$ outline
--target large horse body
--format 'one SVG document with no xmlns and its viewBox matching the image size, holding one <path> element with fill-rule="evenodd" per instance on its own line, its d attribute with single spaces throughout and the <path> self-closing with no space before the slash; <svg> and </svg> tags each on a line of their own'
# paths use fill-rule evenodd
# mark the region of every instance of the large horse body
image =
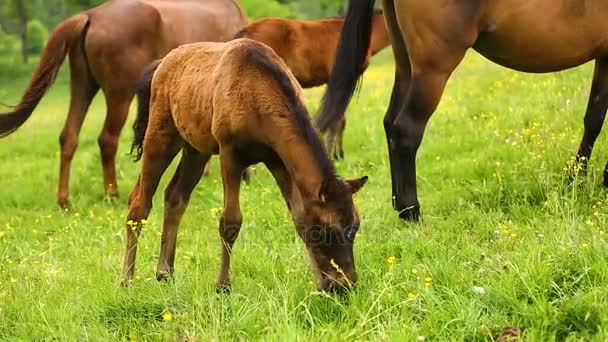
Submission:
<svg viewBox="0 0 608 342">
<path fill-rule="evenodd" d="M 113 0 L 74 16 L 59 24 L 51 34 L 41 57 L 40 63 L 21 101 L 13 112 L 0 114 L 0 136 L 10 134 L 25 122 L 53 81 L 66 55 L 69 53 L 71 101 L 67 119 L 60 136 L 61 154 L 59 184 L 57 196 L 58 203 L 65 208 L 69 206 L 69 175 L 71 162 L 77 145 L 79 132 L 91 101 L 100 88 L 105 96 L 107 111 L 105 123 L 98 140 L 101 152 L 105 193 L 110 196 L 117 196 L 118 192 L 116 183 L 115 160 L 119 135 L 124 125 L 132 99 L 135 93 L 137 81 L 144 67 L 153 61 L 162 57 L 179 45 L 201 41 L 228 41 L 248 22 L 238 4 L 233 0 Z"/>
<path fill-rule="evenodd" d="M 438 105 L 446 83 L 454 69 L 460 64 L 468 48 L 472 48 L 496 63 L 519 71 L 539 73 L 559 71 L 595 60 L 595 69 L 584 124 L 585 131 L 576 157 L 584 171 L 595 141 L 602 127 L 608 103 L 608 2 L 601 0 L 574 1 L 570 0 L 486 0 L 464 1 L 440 0 L 384 0 L 383 5 L 386 22 L 391 38 L 396 64 L 395 80 L 389 106 L 384 121 L 391 166 L 393 205 L 402 218 L 417 220 L 420 214 L 416 188 L 415 158 L 428 120 Z M 356 86 L 358 66 L 364 63 L 370 34 L 372 10 L 375 0 L 351 0 L 336 59 L 341 61 L 334 70 L 324 99 L 318 123 L 322 130 L 327 129 L 347 106 Z M 608 165 L 604 182 L 608 187 Z"/>
<path fill-rule="evenodd" d="M 251 23 L 238 33 L 236 37 L 250 38 L 264 43 L 272 48 L 283 59 L 302 87 L 307 88 L 315 87 L 327 83 L 333 67 L 337 45 L 344 21 L 344 17 L 334 17 L 313 21 L 283 18 L 262 18 Z M 369 63 L 370 58 L 388 46 L 390 42 L 384 21 L 384 15 L 380 12 L 376 12 L 372 19 L 372 29 L 370 45 L 367 58 L 360 71 L 364 71 Z M 333 125 L 327 136 L 327 149 L 336 159 L 344 157 L 342 142 L 345 125 L 345 116 L 340 121 Z"/>
<path fill-rule="evenodd" d="M 163 173 L 181 149 L 182 154 L 180 163 L 166 190 L 162 243 L 156 278 L 163 279 L 173 274 L 177 230 L 193 190 L 200 179 L 205 165 L 213 154 L 219 154 L 224 193 L 224 205 L 219 225 L 222 242 L 222 264 L 217 286 L 221 289 L 229 287 L 230 254 L 242 224 L 239 195 L 242 171 L 254 163 L 264 162 L 274 176 L 286 201 L 300 236 L 306 245 L 317 274 L 320 289 L 346 289 L 356 278 L 353 255 L 353 243 L 359 221 L 352 197 L 364 184 L 368 178 L 346 181 L 338 177 L 310 120 L 303 102 L 301 89 L 281 59 L 267 45 L 248 39 L 236 39 L 227 43 L 200 43 L 184 45 L 172 51 L 159 63 L 154 64 L 145 72 L 139 90 L 138 115 L 135 126 L 134 149 L 143 160 L 140 176 L 131 194 L 126 230 L 127 240 L 122 279 L 128 282 L 134 276 L 137 242 L 143 220 L 147 218 L 152 206 L 152 199 Z"/>
</svg>

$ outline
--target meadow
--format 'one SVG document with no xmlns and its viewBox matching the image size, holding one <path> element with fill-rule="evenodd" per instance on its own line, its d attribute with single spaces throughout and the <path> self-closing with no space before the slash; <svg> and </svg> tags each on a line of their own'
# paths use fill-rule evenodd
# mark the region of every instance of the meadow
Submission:
<svg viewBox="0 0 608 342">
<path fill-rule="evenodd" d="M 26 125 L 0 143 L 0 340 L 142 340 L 197 341 L 237 339 L 286 340 L 495 340 L 506 326 L 518 327 L 526 340 L 607 340 L 608 332 L 608 197 L 602 185 L 603 168 L 608 158 L 606 133 L 598 139 L 587 177 L 566 181 L 582 134 L 582 120 L 590 86 L 592 65 L 547 75 L 521 74 L 493 65 L 472 51 L 453 75 L 440 106 L 430 122 L 418 158 L 419 193 L 424 219 L 419 225 L 400 221 L 390 205 L 390 179 L 382 119 L 387 105 L 393 78 L 392 54 L 387 50 L 378 56 L 365 75 L 360 94 L 349 108 L 345 142 L 346 160 L 336 163 L 340 174 L 346 177 L 370 176 L 370 181 L 356 197 L 362 224 L 354 246 L 359 280 L 357 289 L 344 299 L 317 291 L 303 243 L 298 238 L 279 191 L 269 173 L 261 165 L 255 169 L 251 183 L 241 190 L 244 224 L 233 253 L 232 294 L 216 295 L 214 284 L 219 268 L 220 245 L 217 227 L 223 199 L 217 159 L 212 159 L 211 174 L 197 186 L 178 236 L 175 281 L 158 283 L 154 277 L 160 241 L 164 189 L 176 163 L 165 175 L 154 201 L 154 208 L 140 240 L 136 279 L 128 289 L 117 285 L 123 255 L 126 200 L 140 168 L 129 156 L 132 115 L 122 137 L 118 160 L 120 200 L 114 203 L 104 200 L 97 138 L 106 112 L 102 95 L 97 97 L 85 123 L 73 165 L 71 187 L 73 211 L 61 212 L 55 203 L 59 158 L 58 138 L 68 107 L 67 67 Z M 16 104 L 33 68 L 33 63 L 26 66 L 0 66 L 0 102 Z M 305 91 L 310 112 L 315 113 L 323 88 Z"/>
</svg>

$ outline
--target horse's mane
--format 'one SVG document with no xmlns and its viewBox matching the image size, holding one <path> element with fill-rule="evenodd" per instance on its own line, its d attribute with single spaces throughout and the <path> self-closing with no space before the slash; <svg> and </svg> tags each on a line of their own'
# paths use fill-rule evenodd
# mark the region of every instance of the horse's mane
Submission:
<svg viewBox="0 0 608 342">
<path fill-rule="evenodd" d="M 270 54 L 260 45 L 257 44 L 248 51 L 247 61 L 267 71 L 278 84 L 279 89 L 286 98 L 290 113 L 293 114 L 293 121 L 297 126 L 296 132 L 300 132 L 304 140 L 310 145 L 313 154 L 325 176 L 335 176 L 336 172 L 334 165 L 330 160 L 317 132 L 312 123 L 308 112 L 297 93 L 291 80 L 283 69 L 275 62 Z"/>
</svg>

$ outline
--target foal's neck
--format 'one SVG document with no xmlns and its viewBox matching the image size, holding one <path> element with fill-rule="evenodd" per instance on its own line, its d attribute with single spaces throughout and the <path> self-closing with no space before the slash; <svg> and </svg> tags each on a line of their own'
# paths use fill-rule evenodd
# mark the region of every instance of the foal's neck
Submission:
<svg viewBox="0 0 608 342">
<path fill-rule="evenodd" d="M 335 172 L 332 165 L 324 151 L 318 149 L 315 145 L 310 143 L 299 137 L 275 145 L 275 149 L 289 173 L 293 182 L 304 200 L 316 198 L 324 181 L 332 177 L 336 177 Z"/>
</svg>

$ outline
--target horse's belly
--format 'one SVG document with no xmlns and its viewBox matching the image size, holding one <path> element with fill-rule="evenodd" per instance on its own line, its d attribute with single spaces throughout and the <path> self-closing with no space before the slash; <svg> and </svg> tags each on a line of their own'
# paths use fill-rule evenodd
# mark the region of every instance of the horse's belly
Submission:
<svg viewBox="0 0 608 342">
<path fill-rule="evenodd" d="M 567 0 L 495 0 L 489 2 L 488 12 L 483 22 L 484 26 L 473 48 L 489 59 L 501 65 L 517 70 L 529 72 L 552 72 L 580 65 L 603 54 L 603 45 L 608 35 L 608 26 L 605 22 L 608 17 L 608 7 L 599 0 L 592 0 L 585 3 L 577 1 Z"/>
<path fill-rule="evenodd" d="M 546 36 L 536 36 L 532 34 L 519 37 L 499 35 L 492 33 L 482 33 L 473 48 L 478 52 L 490 60 L 500 65 L 516 70 L 536 73 L 553 72 L 570 68 L 575 67 L 596 58 L 597 46 L 593 44 L 575 44 L 579 46 L 569 45 L 559 41 L 558 37 Z"/>
</svg>

